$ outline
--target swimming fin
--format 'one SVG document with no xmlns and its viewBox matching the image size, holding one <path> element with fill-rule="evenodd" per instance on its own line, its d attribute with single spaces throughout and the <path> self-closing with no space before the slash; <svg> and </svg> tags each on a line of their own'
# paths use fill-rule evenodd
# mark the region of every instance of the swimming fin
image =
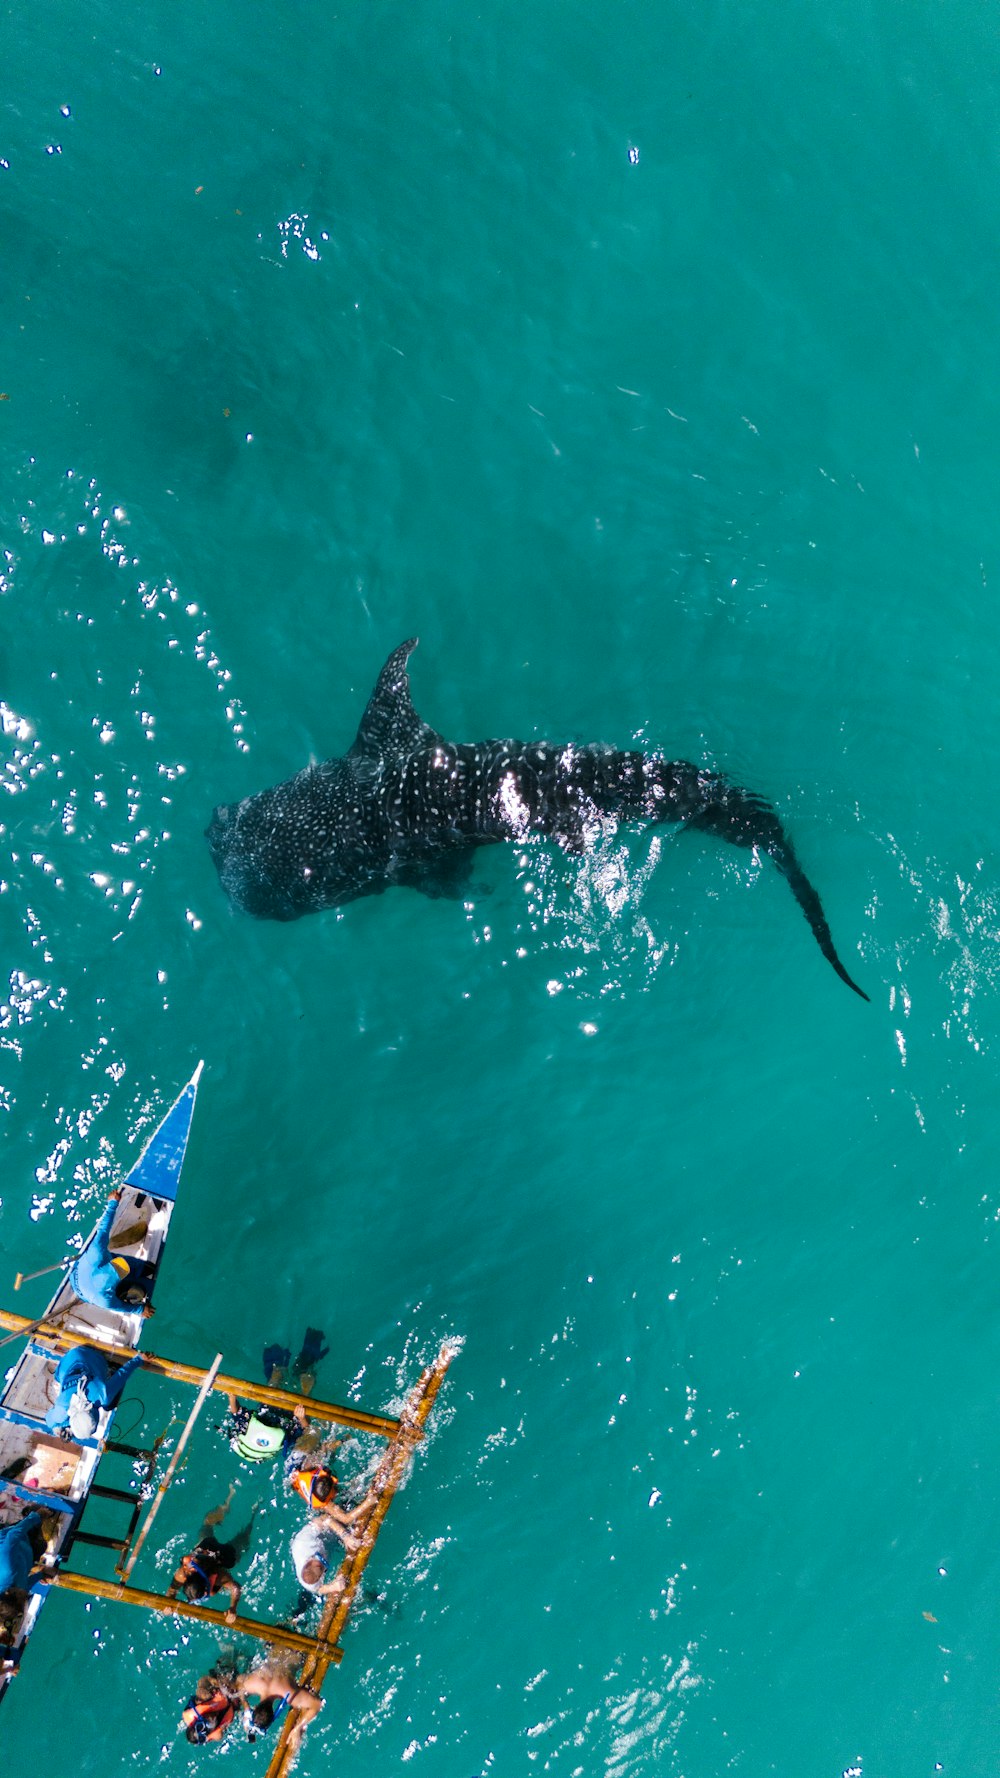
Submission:
<svg viewBox="0 0 1000 1778">
<path fill-rule="evenodd" d="M 328 1354 L 330 1348 L 324 1344 L 324 1336 L 323 1331 L 307 1327 L 303 1340 L 301 1350 L 292 1367 L 294 1372 L 300 1375 L 304 1372 L 312 1374 L 319 1361 Z"/>
<path fill-rule="evenodd" d="M 289 1365 L 290 1349 L 275 1343 L 265 1347 L 262 1360 L 265 1379 L 269 1381 L 275 1369 L 283 1370 Z"/>
</svg>

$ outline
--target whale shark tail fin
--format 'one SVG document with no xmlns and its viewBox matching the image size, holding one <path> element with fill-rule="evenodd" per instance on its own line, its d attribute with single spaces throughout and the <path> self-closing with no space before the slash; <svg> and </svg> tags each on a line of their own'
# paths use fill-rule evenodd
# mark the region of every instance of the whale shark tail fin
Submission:
<svg viewBox="0 0 1000 1778">
<path fill-rule="evenodd" d="M 780 851 L 771 849 L 770 854 L 777 867 L 785 877 L 810 926 L 822 952 L 842 981 L 866 1002 L 870 1002 L 870 996 L 853 980 L 837 954 L 819 895 L 801 867 L 790 843 L 786 839 Z"/>
<path fill-rule="evenodd" d="M 838 956 L 819 895 L 802 868 L 777 813 L 765 798 L 731 783 L 719 774 L 697 771 L 698 805 L 685 814 L 687 825 L 713 834 L 734 844 L 767 853 L 786 880 L 805 916 L 823 954 L 842 981 L 865 1001 L 871 999 L 851 977 Z"/>
</svg>

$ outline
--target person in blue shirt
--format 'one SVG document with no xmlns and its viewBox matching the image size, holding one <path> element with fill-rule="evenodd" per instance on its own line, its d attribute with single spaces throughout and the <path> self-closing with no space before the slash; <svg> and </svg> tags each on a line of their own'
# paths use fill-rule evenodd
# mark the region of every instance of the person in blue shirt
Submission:
<svg viewBox="0 0 1000 1778">
<path fill-rule="evenodd" d="M 91 1437 L 97 1431 L 99 1409 L 111 1409 L 116 1405 L 129 1378 L 142 1361 L 138 1353 L 116 1370 L 111 1370 L 103 1353 L 85 1343 L 66 1352 L 55 1367 L 54 1380 L 59 1393 L 46 1415 L 45 1426 L 54 1431 L 68 1429 L 74 1438 Z"/>
<path fill-rule="evenodd" d="M 12 1589 L 19 1593 L 26 1593 L 32 1569 L 43 1545 L 42 1532 L 42 1521 L 39 1513 L 31 1511 L 17 1522 L 0 1527 L 0 1597 Z"/>
<path fill-rule="evenodd" d="M 0 1527 L 0 1675 L 9 1679 L 17 1670 L 16 1658 L 6 1652 L 14 1650 L 28 1601 L 32 1570 L 40 1559 L 45 1547 L 42 1518 L 38 1512 L 31 1511 L 17 1522 Z"/>
<path fill-rule="evenodd" d="M 81 1300 L 92 1305 L 126 1312 L 141 1309 L 147 1316 L 154 1312 L 148 1300 L 156 1268 L 149 1262 L 111 1253 L 109 1243 L 114 1218 L 122 1193 L 120 1187 L 110 1194 L 107 1207 L 91 1239 L 81 1253 L 68 1276 L 71 1286 Z"/>
</svg>

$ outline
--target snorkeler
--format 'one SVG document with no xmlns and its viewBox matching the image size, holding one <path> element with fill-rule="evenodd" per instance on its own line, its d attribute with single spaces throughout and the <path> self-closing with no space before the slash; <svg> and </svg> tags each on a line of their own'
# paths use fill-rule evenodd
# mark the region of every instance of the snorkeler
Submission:
<svg viewBox="0 0 1000 1778">
<path fill-rule="evenodd" d="M 286 1709 L 296 1712 L 298 1720 L 293 1723 L 289 1733 L 288 1744 L 290 1754 L 297 1753 L 305 1729 L 323 1707 L 324 1701 L 310 1687 L 297 1684 L 286 1667 L 276 1662 L 266 1662 L 236 1680 L 236 1689 L 242 1698 L 256 1697 L 260 1700 L 253 1709 L 247 1708 L 244 1720 L 250 1737 L 267 1731 Z"/>
<path fill-rule="evenodd" d="M 229 1570 L 247 1549 L 254 1519 L 235 1540 L 223 1544 L 216 1538 L 214 1529 L 227 1516 L 235 1489 L 231 1487 L 226 1501 L 219 1507 L 206 1514 L 198 1541 L 194 1549 L 182 1558 L 167 1590 L 167 1597 L 174 1600 L 181 1589 L 188 1603 L 200 1603 L 223 1591 L 228 1592 L 230 1603 L 224 1618 L 228 1624 L 235 1622 L 236 1611 L 242 1588 Z"/>
<path fill-rule="evenodd" d="M 202 1745 L 221 1741 L 235 1717 L 238 1700 L 229 1686 L 216 1671 L 199 1678 L 194 1693 L 182 1711 L 181 1724 L 185 1729 L 187 1741 L 193 1745 Z"/>
<path fill-rule="evenodd" d="M 234 1394 L 230 1394 L 222 1429 L 235 1453 L 247 1462 L 273 1461 L 287 1452 L 296 1441 L 300 1442 L 309 1425 L 304 1404 L 299 1403 L 291 1413 L 260 1403 L 251 1408 L 241 1405 Z M 297 1376 L 303 1395 L 310 1394 L 315 1381 L 315 1366 L 326 1353 L 322 1332 L 307 1327 L 301 1350 L 292 1367 Z M 280 1387 L 289 1361 L 289 1348 L 273 1343 L 264 1349 L 263 1368 L 270 1388 Z"/>
</svg>

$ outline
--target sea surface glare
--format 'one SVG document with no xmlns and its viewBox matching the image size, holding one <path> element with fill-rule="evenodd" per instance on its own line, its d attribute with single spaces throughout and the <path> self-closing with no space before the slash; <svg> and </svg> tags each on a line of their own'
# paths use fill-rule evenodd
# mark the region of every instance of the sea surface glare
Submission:
<svg viewBox="0 0 1000 1778">
<path fill-rule="evenodd" d="M 994 9 L 973 4 L 668 0 L 460 4 L 79 6 L 6 7 L 0 142 L 0 918 L 1 1302 L 40 1314 L 50 1280 L 11 1290 L 89 1230 L 112 1182 L 203 1055 L 206 1069 L 149 1342 L 153 1350 L 259 1377 L 262 1345 L 326 1331 L 317 1394 L 391 1409 L 447 1334 L 465 1340 L 407 1487 L 393 1506 L 297 1773 L 342 1778 L 724 1778 L 996 1778 L 998 1737 L 1000 1432 L 997 735 L 1000 427 L 1000 46 Z M 397 889 L 285 926 L 232 911 L 202 836 L 212 811 L 348 748 L 381 662 L 412 634 L 415 706 L 444 735 L 600 742 L 704 762 L 773 801 L 868 1006 L 838 982 L 774 868 L 713 838 L 668 828 L 609 832 L 583 861 L 539 840 L 483 850 L 464 900 Z M 181 1707 L 221 1646 L 215 1629 L 54 1594 L 0 1716 L 0 1771 L 84 1778 L 265 1768 L 271 1742 L 194 1750 L 176 1732 Z M 134 1578 L 159 1589 L 235 1478 L 234 1531 L 261 1501 L 243 1577 L 252 1614 L 286 1616 L 296 1601 L 287 1543 L 299 1517 L 274 1473 L 238 1469 L 210 1408 Z M 160 1431 L 192 1398 L 147 1380 L 127 1392 L 118 1430 Z M 374 1455 L 357 1442 L 337 1459 L 350 1484 Z M 106 1500 L 89 1523 L 114 1536 L 121 1518 Z"/>
</svg>

